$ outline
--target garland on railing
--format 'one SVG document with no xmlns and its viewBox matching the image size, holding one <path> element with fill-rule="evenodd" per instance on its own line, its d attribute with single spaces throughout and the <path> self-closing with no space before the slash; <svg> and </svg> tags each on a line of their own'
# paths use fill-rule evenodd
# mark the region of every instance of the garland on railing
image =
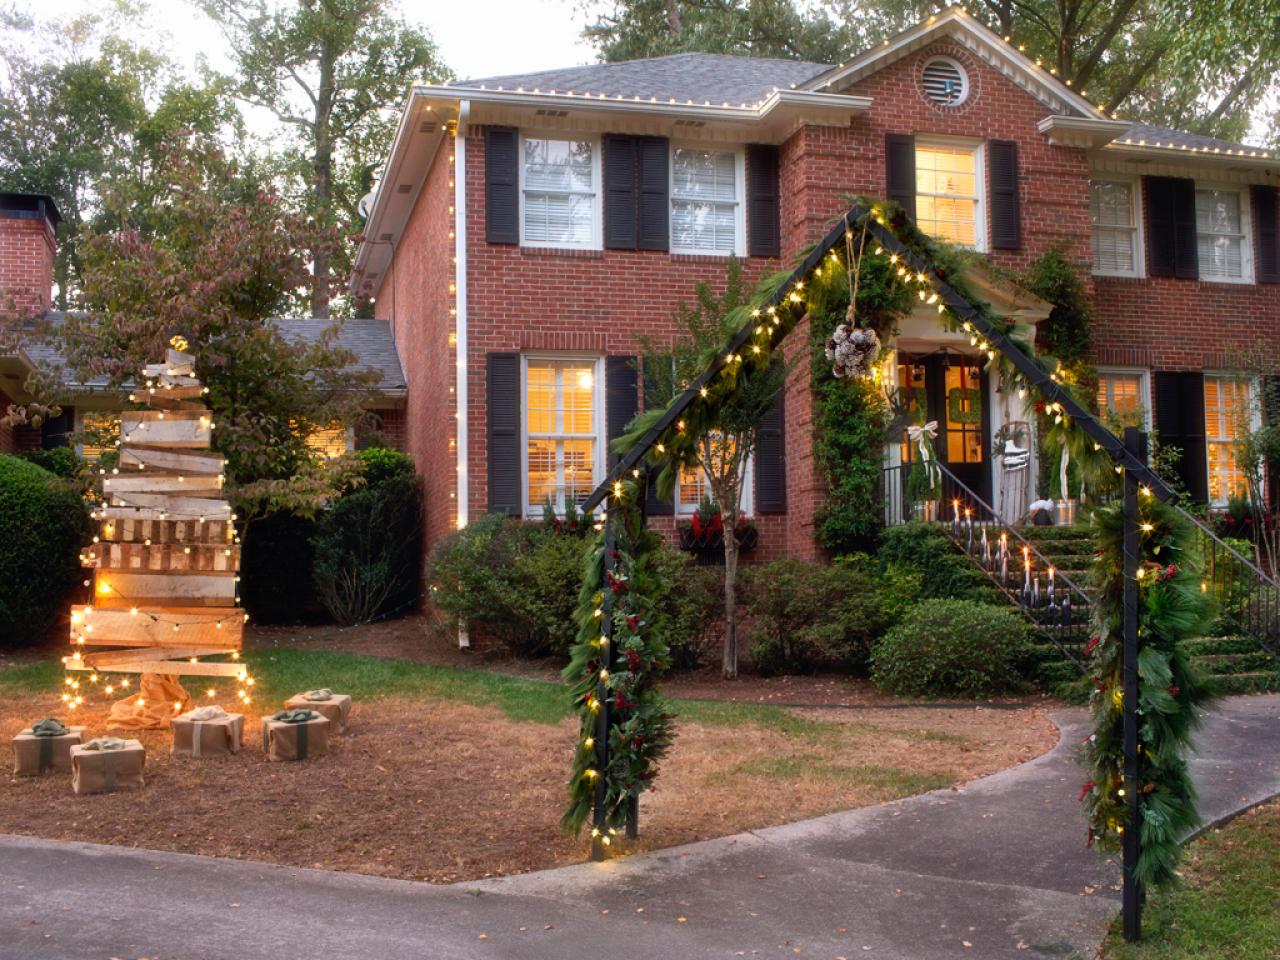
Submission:
<svg viewBox="0 0 1280 960">
<path fill-rule="evenodd" d="M 1173 879 L 1183 840 L 1198 822 L 1194 791 L 1184 758 L 1198 723 L 1198 709 L 1211 699 L 1207 687 L 1192 669 L 1182 642 L 1201 635 L 1212 619 L 1213 604 L 1201 581 L 1192 529 L 1175 509 L 1143 490 L 1138 497 L 1140 518 L 1138 662 L 1139 678 L 1139 777 L 1142 793 L 1141 851 L 1134 875 L 1143 884 L 1164 885 Z M 1119 849 L 1130 817 L 1124 794 L 1123 682 L 1123 504 L 1117 503 L 1094 511 L 1094 535 L 1099 549 L 1094 569 L 1098 592 L 1093 636 L 1088 646 L 1095 686 L 1091 702 L 1093 733 L 1083 746 L 1082 758 L 1090 777 L 1080 793 L 1089 822 L 1088 841 L 1109 850 Z"/>
<path fill-rule="evenodd" d="M 599 779 L 603 781 L 605 821 L 600 839 L 607 847 L 611 835 L 625 827 L 628 803 L 652 786 L 659 763 L 673 739 L 672 716 L 655 683 L 671 664 L 667 646 L 652 629 L 653 572 L 651 562 L 661 538 L 645 526 L 639 505 L 644 487 L 635 481 L 617 482 L 587 560 L 577 613 L 578 634 L 562 678 L 570 685 L 582 721 L 569 784 L 570 800 L 561 820 L 563 828 L 578 833 L 592 814 Z M 600 712 L 608 708 L 608 746 L 597 743 Z"/>
</svg>

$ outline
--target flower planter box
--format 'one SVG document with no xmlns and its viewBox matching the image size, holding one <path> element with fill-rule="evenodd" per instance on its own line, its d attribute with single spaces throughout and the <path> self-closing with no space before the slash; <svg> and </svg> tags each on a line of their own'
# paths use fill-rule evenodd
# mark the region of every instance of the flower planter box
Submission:
<svg viewBox="0 0 1280 960">
<path fill-rule="evenodd" d="M 691 526 L 683 526 L 678 529 L 681 549 L 694 554 L 700 564 L 712 565 L 723 562 L 724 550 L 724 533 L 721 527 L 704 528 L 695 533 Z M 751 524 L 746 524 L 737 530 L 736 537 L 740 553 L 749 553 L 758 545 L 759 536 L 757 528 Z"/>
</svg>

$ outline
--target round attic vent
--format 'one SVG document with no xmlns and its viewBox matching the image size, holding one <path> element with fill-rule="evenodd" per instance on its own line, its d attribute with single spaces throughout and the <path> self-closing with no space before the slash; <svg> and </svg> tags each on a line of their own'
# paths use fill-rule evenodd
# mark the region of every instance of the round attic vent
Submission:
<svg viewBox="0 0 1280 960">
<path fill-rule="evenodd" d="M 969 87 L 967 75 L 961 66 L 951 59 L 939 57 L 931 59 L 925 66 L 923 73 L 923 84 L 926 96 L 935 103 L 942 106 L 951 106 L 961 103 L 967 96 Z"/>
</svg>

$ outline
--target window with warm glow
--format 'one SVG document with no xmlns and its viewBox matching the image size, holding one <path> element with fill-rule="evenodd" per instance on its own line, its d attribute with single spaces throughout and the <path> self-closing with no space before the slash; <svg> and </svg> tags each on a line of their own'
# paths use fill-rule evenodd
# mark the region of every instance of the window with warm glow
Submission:
<svg viewBox="0 0 1280 960">
<path fill-rule="evenodd" d="M 525 245 L 559 247 L 598 247 L 597 217 L 598 179 L 597 149 L 594 141 L 536 138 L 523 138 L 522 145 L 521 184 L 523 194 L 521 240 Z"/>
<path fill-rule="evenodd" d="M 1200 279 L 1245 280 L 1249 278 L 1246 214 L 1241 192 L 1237 190 L 1215 189 L 1197 189 L 1195 196 L 1198 264 Z"/>
<path fill-rule="evenodd" d="M 970 146 L 921 143 L 917 141 L 915 152 L 916 170 L 916 222 L 920 229 L 935 237 L 966 246 L 979 247 L 982 242 L 980 198 L 978 174 L 978 148 Z"/>
<path fill-rule="evenodd" d="M 671 198 L 671 250 L 680 252 L 722 254 L 740 252 L 740 161 L 737 152 L 686 148 L 675 148 L 672 153 Z"/>
<path fill-rule="evenodd" d="M 704 496 L 714 498 L 713 492 L 704 470 L 699 466 L 686 466 L 681 469 L 676 494 L 676 505 L 678 514 L 691 515 L 696 512 Z M 713 433 L 711 440 L 712 457 L 717 461 L 732 454 L 734 446 L 731 438 L 727 443 L 717 433 Z M 750 462 L 747 463 L 742 488 L 741 508 L 744 514 L 748 513 L 750 498 L 751 477 Z"/>
<path fill-rule="evenodd" d="M 89 462 L 96 462 L 103 454 L 115 450 L 120 436 L 120 416 L 117 412 L 97 411 L 86 411 L 81 416 L 80 428 L 81 440 L 79 451 L 82 458 Z"/>
<path fill-rule="evenodd" d="M 560 512 L 568 499 L 579 503 L 588 496 L 598 481 L 599 392 L 600 362 L 593 358 L 561 359 L 526 358 L 524 375 L 526 516 L 539 517 L 548 501 Z"/>
<path fill-rule="evenodd" d="M 1139 371 L 1098 370 L 1097 398 L 1098 411 L 1111 414 L 1113 419 L 1126 425 L 1146 426 L 1147 393 L 1146 386 L 1146 373 Z"/>
<path fill-rule="evenodd" d="M 1092 227 L 1093 273 L 1108 275 L 1136 276 L 1139 272 L 1139 255 L 1137 201 L 1137 191 L 1131 181 L 1091 181 L 1090 210 Z"/>
<path fill-rule="evenodd" d="M 306 443 L 309 448 L 325 458 L 331 459 L 341 456 L 352 448 L 350 432 L 344 427 L 339 424 L 333 424 L 328 427 L 314 430 L 306 437 Z"/>
<path fill-rule="evenodd" d="M 1229 376 L 1206 375 L 1204 381 L 1204 400 L 1208 471 L 1208 490 L 1210 502 L 1216 505 L 1225 505 L 1230 497 L 1246 495 L 1246 482 L 1238 460 L 1239 435 L 1242 423 L 1246 423 L 1250 415 L 1250 387 L 1248 379 Z"/>
</svg>

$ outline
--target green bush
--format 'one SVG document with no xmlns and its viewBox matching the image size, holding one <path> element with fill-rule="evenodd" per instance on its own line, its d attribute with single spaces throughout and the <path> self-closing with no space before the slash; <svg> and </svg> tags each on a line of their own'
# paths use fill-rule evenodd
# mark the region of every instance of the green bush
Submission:
<svg viewBox="0 0 1280 960">
<path fill-rule="evenodd" d="M 750 653 L 757 670 L 763 673 L 809 672 L 822 668 L 859 669 L 864 667 L 873 644 L 882 635 L 918 588 L 918 578 L 895 568 L 887 579 L 877 564 L 864 554 L 854 554 L 829 564 L 788 558 L 744 569 L 742 579 L 744 605 L 752 617 Z"/>
<path fill-rule="evenodd" d="M 375 471 L 381 479 L 342 497 L 320 516 L 313 541 L 315 585 L 320 601 L 339 624 L 352 625 L 414 606 L 420 595 L 422 542 L 422 507 L 419 486 L 411 464 L 408 474 L 401 470 L 385 471 L 388 460 L 383 458 Z"/>
<path fill-rule="evenodd" d="M 653 630 L 670 651 L 673 670 L 694 669 L 705 664 L 718 654 L 720 634 L 714 629 L 723 616 L 724 589 L 723 568 L 700 566 L 689 553 L 666 548 L 647 553 L 646 558 L 653 575 L 653 582 L 662 589 L 655 597 Z"/>
<path fill-rule="evenodd" d="M 24 459 L 37 465 L 58 477 L 69 479 L 78 479 L 87 465 L 70 445 L 25 452 L 20 455 Z"/>
<path fill-rule="evenodd" d="M 0 645 L 14 646 L 41 641 L 58 614 L 70 600 L 72 591 L 84 577 L 79 561 L 79 551 L 91 535 L 91 525 L 85 505 L 73 484 L 30 462 L 0 454 Z"/>
<path fill-rule="evenodd" d="M 935 697 L 946 696 L 984 697 L 1014 690 L 1023 685 L 1021 669 L 1028 652 L 1028 627 L 1009 609 L 965 600 L 934 599 L 923 601 L 907 611 L 901 622 L 887 633 L 871 652 L 871 680 L 880 688 L 899 695 Z"/>
<path fill-rule="evenodd" d="M 991 599 L 987 578 L 965 558 L 958 553 L 943 533 L 930 524 L 914 521 L 884 531 L 877 555 L 882 565 L 920 574 L 920 598 L 946 598 L 982 601 Z"/>
<path fill-rule="evenodd" d="M 313 572 L 315 554 L 312 542 L 319 522 L 284 512 L 279 512 L 250 520 L 242 536 L 241 569 L 241 603 L 257 623 L 311 623 L 326 621 L 328 617 L 315 588 Z"/>
<path fill-rule="evenodd" d="M 416 470 L 412 457 L 402 451 L 381 447 L 371 447 L 358 451 L 356 457 L 362 468 L 362 474 L 367 486 L 375 486 L 391 478 L 404 477 L 412 478 L 416 476 Z"/>
</svg>

